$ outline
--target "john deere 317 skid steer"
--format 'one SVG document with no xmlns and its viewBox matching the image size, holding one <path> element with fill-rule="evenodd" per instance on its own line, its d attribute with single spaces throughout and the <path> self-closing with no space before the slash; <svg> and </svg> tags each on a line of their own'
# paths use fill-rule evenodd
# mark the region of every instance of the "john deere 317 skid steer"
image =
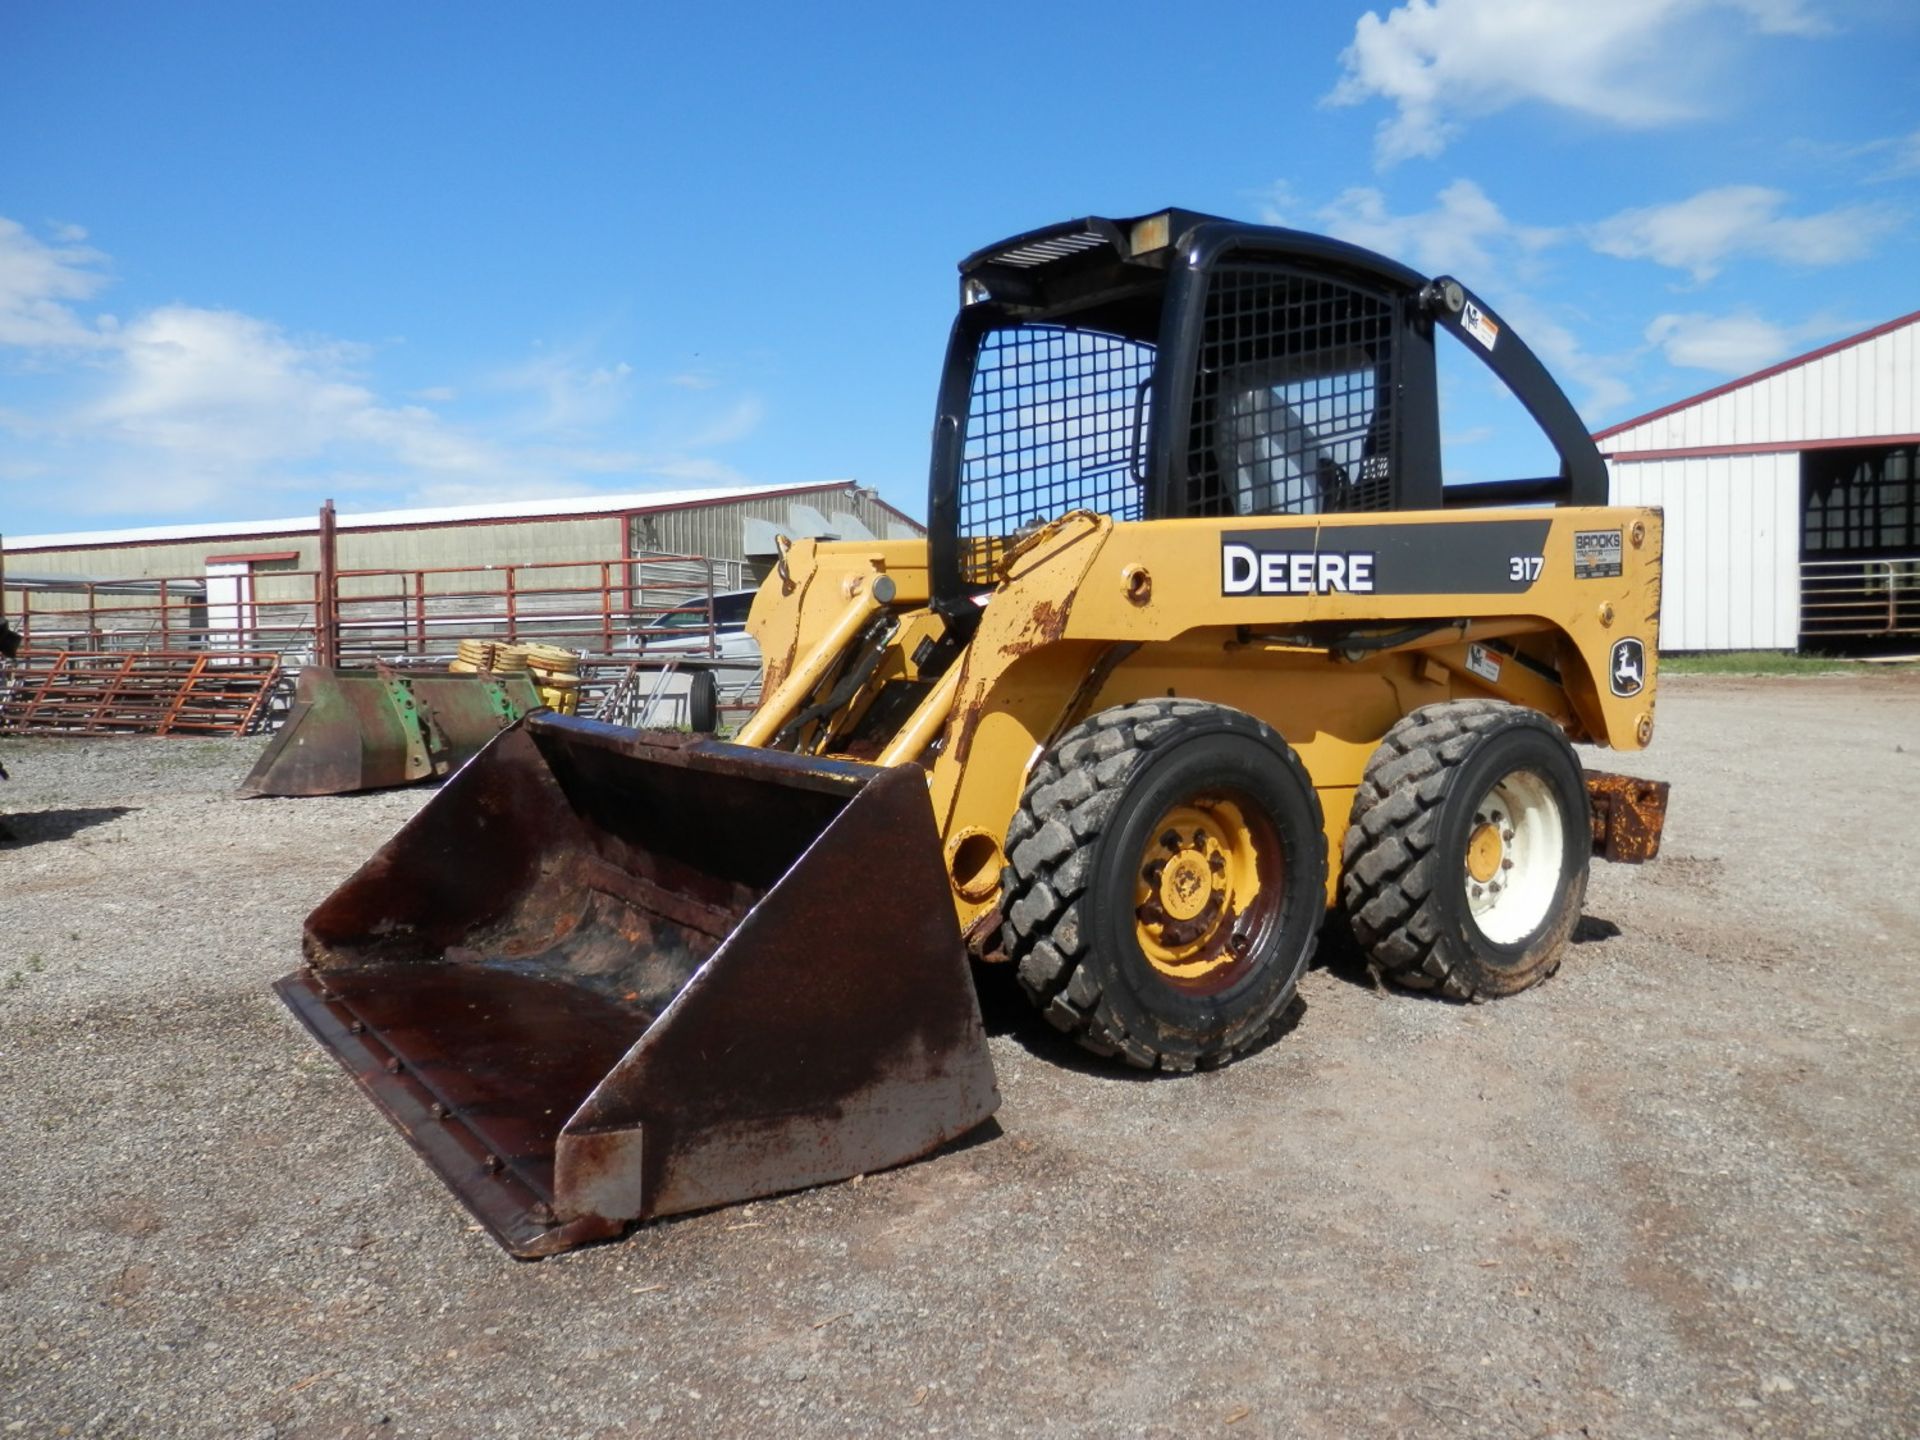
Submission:
<svg viewBox="0 0 1920 1440">
<path fill-rule="evenodd" d="M 1573 409 L 1519 337 L 1465 287 L 1327 238 L 1170 211 L 1134 220 L 1083 219 L 1018 236 L 968 257 L 934 418 L 927 541 L 784 542 L 749 621 L 766 659 L 762 705 L 734 738 L 636 732 L 539 712 L 506 729 L 308 919 L 305 966 L 279 990 L 503 1245 L 526 1257 L 615 1234 L 631 1222 L 842 1178 L 920 1156 L 986 1120 L 998 1100 L 966 957 L 1009 963 L 1044 1018 L 1098 1055 L 1175 1072 L 1221 1064 L 1261 1043 L 1288 1005 L 1331 907 L 1341 910 L 1368 962 L 1391 980 L 1468 999 L 1511 994 L 1553 971 L 1579 917 L 1590 857 L 1645 859 L 1658 843 L 1665 787 L 1582 770 L 1570 740 L 1635 750 L 1651 740 L 1662 537 L 1658 512 L 1607 507 L 1605 467 Z M 1434 347 L 1459 342 L 1514 393 L 1560 456 L 1557 475 L 1468 486 L 1442 484 Z"/>
</svg>

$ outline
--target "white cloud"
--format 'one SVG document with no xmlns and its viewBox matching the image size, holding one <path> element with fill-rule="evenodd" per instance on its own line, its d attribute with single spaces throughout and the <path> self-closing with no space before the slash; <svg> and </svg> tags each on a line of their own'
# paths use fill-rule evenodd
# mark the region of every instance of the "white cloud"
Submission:
<svg viewBox="0 0 1920 1440">
<path fill-rule="evenodd" d="M 0 432 L 14 441 L 4 475 L 62 474 L 73 478 L 61 509 L 163 517 L 219 509 L 238 516 L 287 505 L 272 494 L 360 493 L 375 503 L 565 494 L 608 484 L 744 478 L 708 453 L 744 439 L 761 418 L 757 398 L 718 391 L 671 433 L 656 422 L 650 444 L 607 443 L 607 437 L 635 429 L 633 368 L 625 362 L 599 363 L 579 348 L 543 350 L 483 381 L 479 388 L 521 397 L 523 404 L 498 404 L 463 422 L 447 410 L 461 395 L 449 384 L 419 388 L 403 401 L 384 398 L 367 373 L 376 357 L 369 348 L 332 339 L 296 336 L 260 317 L 180 303 L 147 310 L 122 321 L 81 312 L 107 285 L 106 258 L 71 227 L 44 241 L 0 216 L 0 358 L 35 380 L 34 402 L 0 404 Z"/>
<path fill-rule="evenodd" d="M 111 438 L 131 450 L 173 458 L 182 466 L 244 482 L 251 473 L 317 458 L 347 465 L 383 463 L 411 470 L 470 473 L 502 469 L 508 460 L 495 445 L 457 430 L 422 405 L 385 405 L 349 368 L 364 356 L 358 348 L 334 342 L 296 340 L 267 322 L 239 313 L 174 305 L 144 314 L 120 329 L 106 391 L 74 413 L 68 427 Z"/>
<path fill-rule="evenodd" d="M 1767 320 L 1747 308 L 1730 314 L 1674 313 L 1658 315 L 1646 328 L 1645 337 L 1670 364 L 1738 378 L 1794 354 L 1808 343 L 1849 328 L 1823 316 L 1789 327 Z"/>
<path fill-rule="evenodd" d="M 1620 258 L 1643 259 L 1686 271 L 1698 282 L 1711 279 L 1727 260 L 1744 255 L 1806 266 L 1832 265 L 1863 258 L 1894 223 L 1892 215 L 1876 206 L 1855 205 L 1803 216 L 1782 214 L 1788 198 L 1782 191 L 1755 185 L 1733 185 L 1707 190 L 1679 202 L 1625 210 L 1589 228 L 1588 237 L 1595 250 Z"/>
<path fill-rule="evenodd" d="M 1546 228 L 1512 223 L 1476 183 L 1462 177 L 1441 190 L 1432 209 L 1400 215 L 1390 213 L 1383 192 L 1371 187 L 1351 187 L 1314 214 L 1328 233 L 1398 259 L 1431 274 L 1453 272 L 1468 280 L 1494 272 L 1497 255 L 1532 254 L 1557 241 L 1560 232 Z"/>
<path fill-rule="evenodd" d="M 1835 27 L 1828 19 L 1799 0 L 1732 0 L 1728 7 L 1748 13 L 1759 33 L 1813 38 L 1833 34 Z"/>
<path fill-rule="evenodd" d="M 765 411 L 757 397 L 747 396 L 733 402 L 723 411 L 707 419 L 680 441 L 680 449 L 694 451 L 723 447 L 742 439 L 757 429 Z"/>
<path fill-rule="evenodd" d="M 1895 146 L 1893 163 L 1891 170 L 1894 175 L 1906 175 L 1920 173 L 1920 129 L 1898 139 Z"/>
<path fill-rule="evenodd" d="M 1839 152 L 1846 157 L 1873 156 L 1881 159 L 1882 163 L 1869 178 L 1878 181 L 1897 179 L 1920 174 L 1920 129 L 1905 134 L 1879 138 Z"/>
<path fill-rule="evenodd" d="M 1475 182 L 1462 177 L 1442 189 L 1429 209 L 1399 214 L 1392 212 L 1382 191 L 1369 187 L 1353 187 L 1311 213 L 1314 228 L 1393 257 L 1429 274 L 1452 273 L 1476 291 L 1499 277 L 1503 290 L 1497 306 L 1583 407 L 1597 413 L 1615 409 L 1632 397 L 1623 375 L 1627 358 L 1593 355 L 1544 305 L 1514 285 L 1515 277 L 1525 277 L 1537 257 L 1563 238 L 1565 231 L 1513 222 Z M 1300 204 L 1282 184 L 1273 191 L 1294 208 Z"/>
<path fill-rule="evenodd" d="M 1628 357 L 1595 354 L 1587 349 L 1573 331 L 1553 317 L 1541 303 L 1524 294 L 1512 294 L 1504 304 L 1504 314 L 1546 366 L 1570 390 L 1582 411 L 1601 416 L 1618 410 L 1634 397 L 1632 388 L 1623 377 Z"/>
<path fill-rule="evenodd" d="M 597 364 L 580 348 L 552 350 L 542 349 L 531 360 L 495 375 L 493 382 L 497 389 L 526 392 L 537 401 L 532 413 L 519 417 L 518 424 L 535 432 L 579 432 L 603 426 L 625 411 L 630 402 L 633 370 L 629 363 Z"/>
<path fill-rule="evenodd" d="M 18 223 L 0 216 L 0 346 L 45 349 L 91 348 L 103 342 L 100 333 L 75 313 L 72 303 L 90 299 L 105 286 L 104 256 L 82 244 L 86 234 L 75 227 L 60 227 L 52 245 L 37 239 Z"/>
<path fill-rule="evenodd" d="M 1352 43 L 1340 56 L 1343 75 L 1326 102 L 1347 106 L 1383 98 L 1397 110 L 1376 132 L 1377 156 L 1382 165 L 1440 153 L 1468 120 L 1527 102 L 1548 103 L 1600 121 L 1628 127 L 1651 127 L 1682 120 L 1697 113 L 1700 84 L 1682 79 L 1727 42 L 1709 22 L 1729 18 L 1760 34 L 1806 36 L 1825 33 L 1825 22 L 1797 0 L 1612 0 L 1601 6 L 1582 0 L 1410 0 L 1382 16 L 1370 10 L 1357 22 Z"/>
</svg>

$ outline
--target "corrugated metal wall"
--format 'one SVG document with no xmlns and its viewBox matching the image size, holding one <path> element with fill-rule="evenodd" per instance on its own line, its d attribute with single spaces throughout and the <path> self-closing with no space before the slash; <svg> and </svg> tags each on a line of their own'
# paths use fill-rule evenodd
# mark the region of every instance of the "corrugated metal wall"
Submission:
<svg viewBox="0 0 1920 1440">
<path fill-rule="evenodd" d="M 377 530 L 341 529 L 338 533 L 338 563 L 342 570 L 391 570 L 612 559 L 622 555 L 622 522 L 619 516 L 588 519 L 567 518 Z M 312 534 L 289 534 L 8 553 L 9 569 L 33 575 L 70 575 L 100 578 L 200 577 L 210 556 L 295 551 L 299 556 L 287 568 L 309 571 L 318 567 L 318 539 Z"/>
<path fill-rule="evenodd" d="M 1770 454 L 1610 462 L 1614 503 L 1657 506 L 1664 510 L 1663 610 L 1659 645 L 1663 651 L 1792 649 L 1799 634 L 1800 468 L 1797 451 Z"/>
<path fill-rule="evenodd" d="M 627 553 L 668 553 L 744 561 L 743 530 L 747 518 L 762 520 L 795 536 L 835 533 L 847 539 L 922 534 L 859 487 L 847 486 L 737 502 L 719 502 L 633 516 L 630 538 L 622 516 L 562 517 L 399 528 L 339 529 L 339 561 L 342 570 L 385 570 L 609 560 Z M 310 571 L 318 566 L 317 537 L 310 532 L 200 540 L 79 547 L 63 550 L 9 551 L 9 568 L 36 575 L 70 575 L 101 579 L 201 576 L 210 555 L 298 551 L 291 568 Z"/>
<path fill-rule="evenodd" d="M 1635 451 L 1868 438 L 1920 433 L 1920 320 L 1835 352 L 1607 437 L 1601 445 L 1608 453 L 1630 454 Z"/>
<path fill-rule="evenodd" d="M 339 532 L 339 569 L 402 570 L 611 560 L 622 554 L 622 522 L 619 516 L 582 519 L 567 518 L 436 526 L 419 528 Z M 433 587 L 441 591 L 496 588 L 499 582 L 484 576 L 441 576 Z M 598 584 L 597 575 L 582 570 L 565 579 L 569 572 L 549 572 L 540 583 L 554 585 Z M 343 594 L 355 593 L 351 577 L 342 577 Z"/>
<path fill-rule="evenodd" d="M 276 535 L 207 540 L 20 552 L 8 550 L 7 571 L 40 576 L 73 576 L 97 579 L 203 577 L 208 555 L 299 552 L 298 568 L 311 569 L 317 566 L 317 536 Z"/>
<path fill-rule="evenodd" d="M 846 538 L 886 538 L 924 533 L 916 526 L 908 526 L 863 489 L 847 487 L 694 507 L 633 517 L 630 542 L 633 554 L 648 552 L 700 555 L 731 559 L 748 559 L 745 532 L 747 519 L 759 519 L 794 538 L 830 533 Z"/>
</svg>

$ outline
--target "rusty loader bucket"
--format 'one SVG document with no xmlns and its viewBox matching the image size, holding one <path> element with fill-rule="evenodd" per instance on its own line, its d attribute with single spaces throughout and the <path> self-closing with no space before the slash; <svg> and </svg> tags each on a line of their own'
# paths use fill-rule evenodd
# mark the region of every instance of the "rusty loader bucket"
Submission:
<svg viewBox="0 0 1920 1440">
<path fill-rule="evenodd" d="M 404 672 L 384 668 L 344 669 L 307 664 L 299 673 L 293 703 L 287 718 L 240 787 L 243 794 L 274 796 L 332 795 L 408 784 L 446 775 L 476 754 L 506 726 L 543 703 L 526 674 L 452 674 L 426 671 Z"/>
<path fill-rule="evenodd" d="M 540 712 L 503 733 L 306 921 L 306 967 L 276 985 L 282 998 L 505 1248 L 526 1259 L 620 1233 L 629 1223 L 829 1182 L 916 1159 L 988 1119 L 999 1099 L 949 894 L 924 774 L 640 732 Z"/>
</svg>

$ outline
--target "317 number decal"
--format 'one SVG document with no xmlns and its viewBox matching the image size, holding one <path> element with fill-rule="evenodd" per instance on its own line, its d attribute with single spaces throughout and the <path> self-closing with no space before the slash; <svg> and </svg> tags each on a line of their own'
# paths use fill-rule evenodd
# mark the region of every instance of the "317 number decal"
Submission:
<svg viewBox="0 0 1920 1440">
<path fill-rule="evenodd" d="M 1538 555 L 1528 556 L 1521 555 L 1509 557 L 1509 581 L 1518 583 L 1536 581 L 1542 572 L 1543 566 L 1543 557 Z"/>
</svg>

